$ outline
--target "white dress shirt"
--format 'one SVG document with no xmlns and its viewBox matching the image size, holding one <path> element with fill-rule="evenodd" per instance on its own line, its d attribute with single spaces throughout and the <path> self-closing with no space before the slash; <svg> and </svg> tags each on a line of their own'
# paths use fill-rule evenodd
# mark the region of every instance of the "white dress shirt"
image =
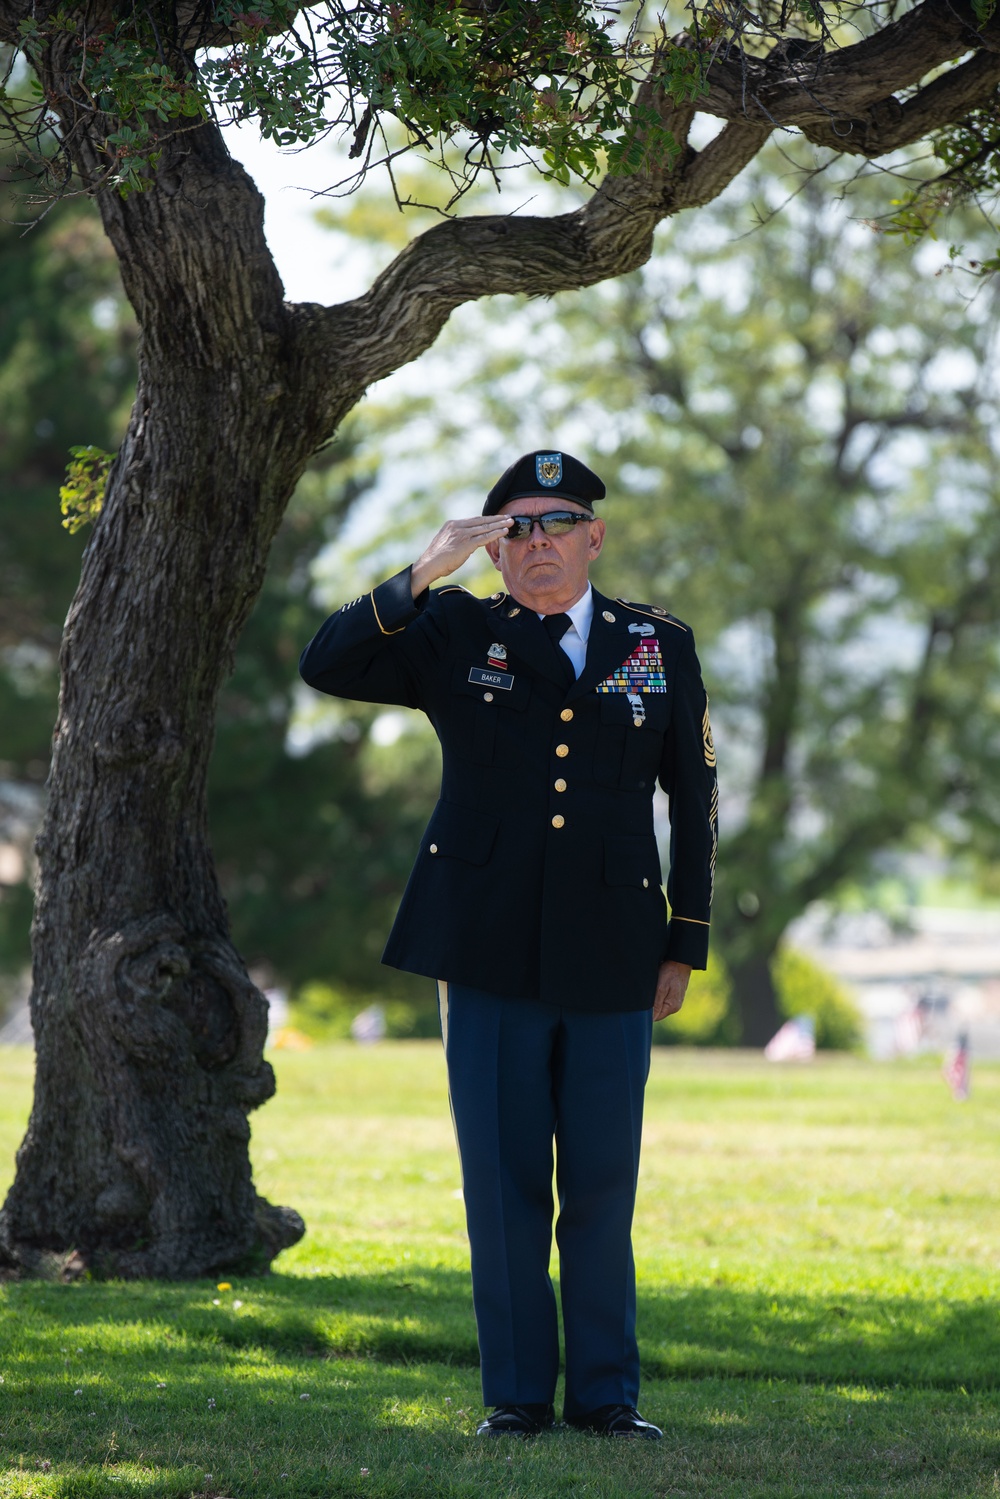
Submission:
<svg viewBox="0 0 1000 1499">
<path fill-rule="evenodd" d="M 565 612 L 572 622 L 560 640 L 560 647 L 569 658 L 577 678 L 581 675 L 586 660 L 587 648 L 593 615 L 593 605 L 592 586 L 588 583 L 586 590 L 579 600 Z M 540 619 L 545 616 L 538 614 Z"/>
</svg>

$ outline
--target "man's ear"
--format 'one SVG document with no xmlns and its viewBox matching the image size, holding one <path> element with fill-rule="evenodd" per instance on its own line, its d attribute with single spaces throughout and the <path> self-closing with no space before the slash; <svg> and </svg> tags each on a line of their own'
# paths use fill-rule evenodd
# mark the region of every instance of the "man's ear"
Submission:
<svg viewBox="0 0 1000 1499">
<path fill-rule="evenodd" d="M 495 568 L 500 571 L 500 546 L 499 541 L 491 541 L 486 543 L 484 549 L 489 556 Z"/>
<path fill-rule="evenodd" d="M 599 555 L 603 547 L 606 531 L 605 521 L 595 518 L 590 525 L 589 559 L 593 560 Z"/>
</svg>

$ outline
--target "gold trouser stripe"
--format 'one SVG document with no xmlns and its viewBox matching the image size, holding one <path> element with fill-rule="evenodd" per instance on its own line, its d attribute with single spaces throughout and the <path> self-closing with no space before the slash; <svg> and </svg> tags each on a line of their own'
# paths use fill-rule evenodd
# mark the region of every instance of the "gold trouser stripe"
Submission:
<svg viewBox="0 0 1000 1499">
<path fill-rule="evenodd" d="M 687 918 L 671 914 L 671 921 L 684 921 L 689 923 L 710 926 L 710 922 L 700 920 L 692 918 Z"/>
<path fill-rule="evenodd" d="M 442 1040 L 446 1052 L 447 1050 L 448 1024 L 448 992 L 449 986 L 447 981 L 438 980 L 437 984 L 439 1011 L 441 1024 Z"/>
</svg>

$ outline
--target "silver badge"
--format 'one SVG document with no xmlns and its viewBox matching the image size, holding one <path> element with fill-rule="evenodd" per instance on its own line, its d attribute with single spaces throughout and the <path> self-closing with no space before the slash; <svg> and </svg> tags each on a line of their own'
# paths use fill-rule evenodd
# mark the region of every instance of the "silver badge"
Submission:
<svg viewBox="0 0 1000 1499">
<path fill-rule="evenodd" d="M 643 623 L 633 623 L 628 626 L 629 633 L 637 634 L 643 637 L 647 637 L 655 634 L 655 627 L 649 624 Z"/>
<path fill-rule="evenodd" d="M 493 659 L 504 661 L 507 659 L 507 651 L 505 646 L 500 643 L 492 643 L 488 650 L 488 656 Z"/>
</svg>

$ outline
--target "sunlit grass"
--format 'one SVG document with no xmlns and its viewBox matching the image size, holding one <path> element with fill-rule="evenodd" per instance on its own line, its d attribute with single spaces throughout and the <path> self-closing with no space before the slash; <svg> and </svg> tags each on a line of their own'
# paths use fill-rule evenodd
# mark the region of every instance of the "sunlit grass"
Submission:
<svg viewBox="0 0 1000 1499">
<path fill-rule="evenodd" d="M 564 1496 L 981 1495 L 1000 1493 L 1000 1323 L 994 1298 L 1000 1248 L 995 1159 L 1000 1129 L 1000 1068 L 977 1068 L 970 1103 L 953 1103 L 934 1063 L 892 1066 L 829 1057 L 808 1068 L 774 1068 L 745 1055 L 657 1051 L 650 1082 L 636 1232 L 645 1413 L 666 1427 L 658 1446 L 616 1445 L 564 1431 L 532 1443 L 481 1443 L 471 1437 L 480 1406 L 460 1185 L 439 1047 L 429 1042 L 275 1055 L 280 1094 L 254 1118 L 254 1162 L 261 1191 L 304 1212 L 310 1232 L 267 1279 L 218 1285 L 12 1284 L 0 1289 L 0 1496 L 246 1496 Z M 0 1050 L 0 1172 L 7 1181 L 29 1106 L 30 1054 Z"/>
</svg>

